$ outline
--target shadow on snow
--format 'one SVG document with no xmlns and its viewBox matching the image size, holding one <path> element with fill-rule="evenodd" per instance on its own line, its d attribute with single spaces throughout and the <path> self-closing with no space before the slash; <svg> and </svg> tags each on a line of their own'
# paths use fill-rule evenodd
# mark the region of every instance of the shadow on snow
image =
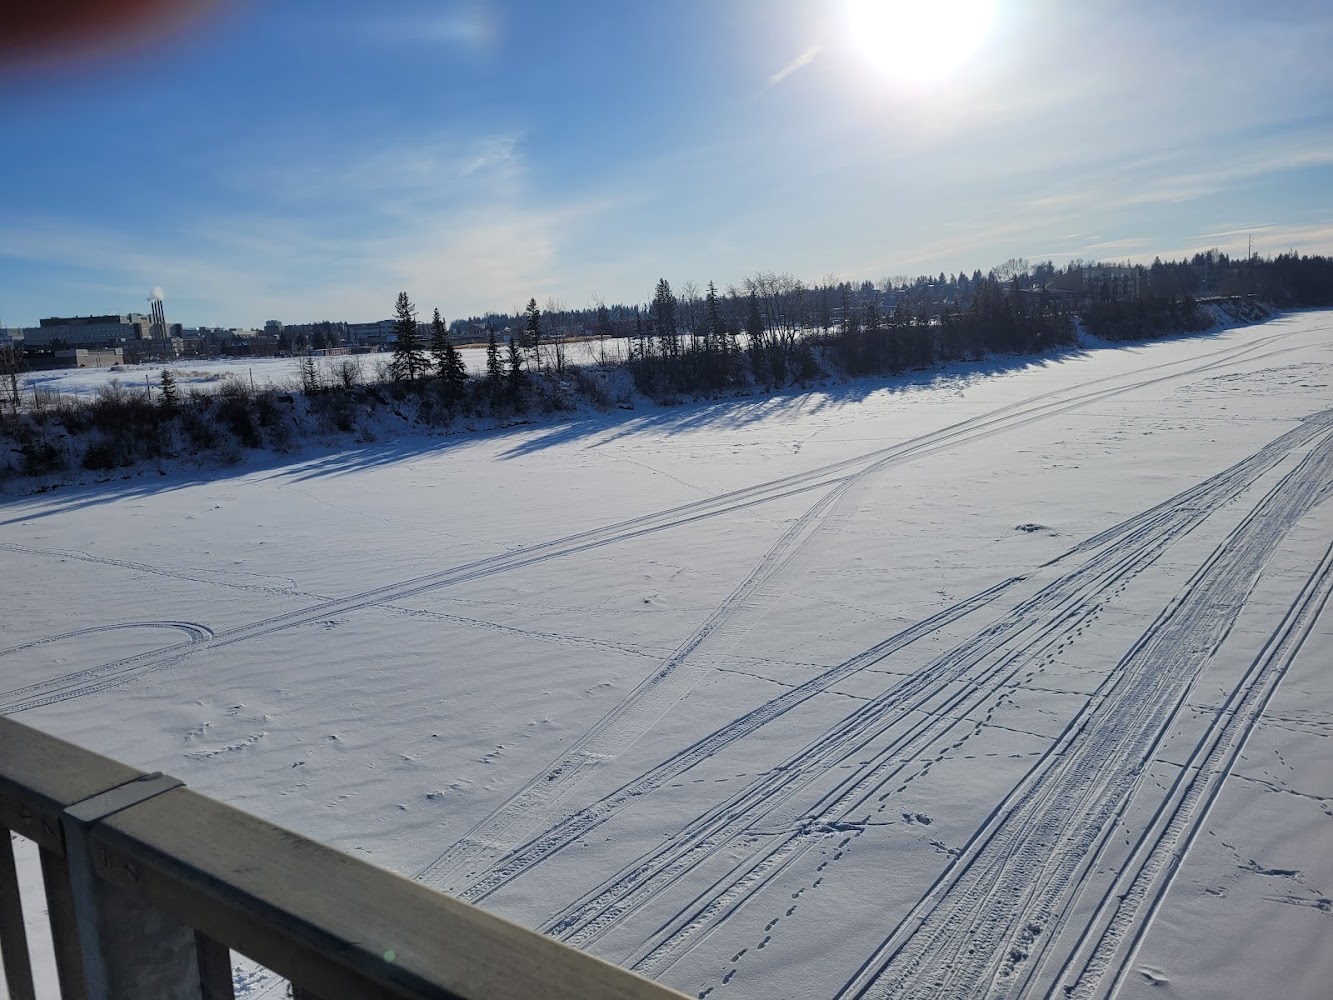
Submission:
<svg viewBox="0 0 1333 1000">
<path fill-rule="evenodd" d="M 944 389 L 960 394 L 970 387 L 993 376 L 1043 369 L 1056 363 L 1089 357 L 1091 350 L 1076 346 L 1037 356 L 1002 356 L 895 376 L 866 376 L 804 388 L 794 387 L 771 392 L 670 406 L 647 404 L 647 411 L 519 417 L 499 428 L 416 433 L 409 424 L 398 437 L 349 446 L 308 447 L 298 454 L 250 452 L 241 467 L 162 471 L 152 468 L 93 483 L 56 486 L 39 493 L 0 498 L 0 528 L 45 517 L 241 477 L 296 483 L 388 467 L 461 449 L 513 441 L 495 454 L 501 461 L 522 458 L 550 448 L 585 441 L 590 449 L 645 434 L 661 436 L 707 429 L 741 430 L 773 419 L 806 416 L 855 405 L 879 394 L 904 397 Z M 1094 350 L 1145 350 L 1160 341 L 1206 339 L 1221 331 L 1213 330 L 1148 341 L 1097 344 Z"/>
</svg>

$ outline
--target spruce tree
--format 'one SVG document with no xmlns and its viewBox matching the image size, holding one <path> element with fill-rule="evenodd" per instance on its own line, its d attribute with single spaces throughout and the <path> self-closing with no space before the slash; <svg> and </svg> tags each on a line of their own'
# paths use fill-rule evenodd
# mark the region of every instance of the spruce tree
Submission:
<svg viewBox="0 0 1333 1000">
<path fill-rule="evenodd" d="M 395 307 L 394 331 L 396 338 L 392 371 L 395 378 L 414 381 L 427 373 L 429 365 L 423 348 L 422 338 L 415 315 L 415 308 L 404 291 L 399 293 Z"/>
<path fill-rule="evenodd" d="M 508 341 L 506 383 L 511 399 L 517 401 L 520 390 L 525 380 L 526 374 L 523 369 L 523 356 L 515 339 L 511 337 Z"/>
<path fill-rule="evenodd" d="M 164 368 L 161 372 L 160 380 L 161 384 L 161 405 L 163 409 L 170 410 L 176 409 L 180 401 L 180 392 L 175 377 L 169 370 Z"/>
<path fill-rule="evenodd" d="M 662 350 L 663 355 L 676 353 L 677 313 L 677 300 L 666 278 L 661 278 L 657 284 L 650 312 Z"/>
<path fill-rule="evenodd" d="M 319 374 L 314 357 L 308 354 L 302 357 L 299 363 L 299 368 L 303 393 L 309 395 L 317 392 L 321 389 Z"/>
<path fill-rule="evenodd" d="M 706 350 L 716 350 L 724 347 L 723 339 L 725 332 L 719 308 L 717 293 L 714 282 L 710 280 L 708 286 L 705 301 L 705 336 L 704 341 Z"/>
<path fill-rule="evenodd" d="M 526 320 L 525 329 L 527 341 L 532 353 L 536 369 L 541 370 L 540 345 L 542 333 L 541 328 L 541 314 L 534 297 L 531 298 L 526 308 Z"/>
<path fill-rule="evenodd" d="M 456 398 L 460 395 L 467 376 L 466 366 L 459 351 L 453 346 L 448 334 L 448 328 L 437 307 L 432 316 L 430 349 L 435 363 L 436 375 L 445 383 L 451 398 Z"/>
<path fill-rule="evenodd" d="M 486 375 L 488 380 L 493 386 L 499 383 L 503 375 L 503 370 L 498 346 L 494 330 L 488 327 L 488 340 L 486 362 Z"/>
</svg>

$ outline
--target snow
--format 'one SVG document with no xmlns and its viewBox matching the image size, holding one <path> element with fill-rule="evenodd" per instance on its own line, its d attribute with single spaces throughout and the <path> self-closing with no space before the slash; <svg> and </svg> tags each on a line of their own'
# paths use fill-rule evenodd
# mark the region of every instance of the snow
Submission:
<svg viewBox="0 0 1333 1000">
<path fill-rule="evenodd" d="M 1333 975 L 1328 898 L 1333 892 L 1331 545 L 1333 538 L 1333 313 L 1307 311 L 1239 330 L 890 382 L 852 382 L 817 392 L 590 416 L 494 433 L 412 438 L 229 475 L 131 478 L 3 502 L 0 531 L 10 613 L 0 628 L 0 711 L 142 768 L 169 772 L 202 791 L 704 997 L 1061 996 L 1316 996 Z M 276 995 L 277 984 L 239 962 L 247 995 Z"/>
<path fill-rule="evenodd" d="M 114 380 L 129 388 L 159 391 L 161 371 L 165 368 L 172 371 L 184 391 L 213 392 L 233 378 L 260 388 L 290 389 L 300 384 L 297 358 L 200 358 L 190 358 L 164 363 L 125 364 L 107 368 L 63 369 L 28 373 L 21 378 L 22 392 L 31 393 L 34 389 L 59 395 L 90 396 Z M 590 365 L 604 360 L 619 361 L 626 357 L 629 347 L 628 340 L 572 340 L 565 344 L 566 363 L 570 365 Z M 367 379 L 374 376 L 377 365 L 386 364 L 393 358 L 391 352 L 317 358 L 317 365 L 331 383 L 337 381 L 336 371 L 345 361 L 359 366 Z M 484 374 L 486 365 L 486 345 L 466 344 L 458 346 L 469 371 L 475 375 Z M 555 364 L 552 349 L 549 345 L 543 348 L 544 364 Z"/>
</svg>

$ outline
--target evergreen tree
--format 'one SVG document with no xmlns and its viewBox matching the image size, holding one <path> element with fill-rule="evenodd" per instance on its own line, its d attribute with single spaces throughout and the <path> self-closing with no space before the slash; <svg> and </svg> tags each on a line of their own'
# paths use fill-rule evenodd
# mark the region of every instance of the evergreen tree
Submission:
<svg viewBox="0 0 1333 1000">
<path fill-rule="evenodd" d="M 677 353 L 677 300 L 666 278 L 661 278 L 657 284 L 650 310 L 650 314 L 664 355 L 672 355 Z"/>
<path fill-rule="evenodd" d="M 708 286 L 705 301 L 705 349 L 712 350 L 723 349 L 725 332 L 719 307 L 717 293 L 714 282 L 710 280 Z"/>
<path fill-rule="evenodd" d="M 493 386 L 497 385 L 503 376 L 503 370 L 494 329 L 488 327 L 488 340 L 486 362 L 486 374 L 488 382 Z"/>
<path fill-rule="evenodd" d="M 298 364 L 301 381 L 302 391 L 306 396 L 316 392 L 321 388 L 318 370 L 314 357 L 307 354 L 303 356 Z"/>
<path fill-rule="evenodd" d="M 526 309 L 526 316 L 525 333 L 537 370 L 541 369 L 540 346 L 542 333 L 541 326 L 541 314 L 534 297 L 530 299 Z"/>
<path fill-rule="evenodd" d="M 523 369 L 523 356 L 515 339 L 511 337 L 508 341 L 508 346 L 506 382 L 511 399 L 517 401 L 522 386 L 526 379 L 526 374 Z"/>
<path fill-rule="evenodd" d="M 170 370 L 164 368 L 161 372 L 160 378 L 161 386 L 161 406 L 168 411 L 176 409 L 180 401 L 180 392 L 175 377 Z"/>
<path fill-rule="evenodd" d="M 596 311 L 596 330 L 598 338 L 605 338 L 611 335 L 611 326 L 610 313 L 604 303 L 598 303 Z"/>
<path fill-rule="evenodd" d="M 396 337 L 392 370 L 394 378 L 414 381 L 426 375 L 429 367 L 415 313 L 415 308 L 409 299 L 407 293 L 403 290 L 396 299 L 394 330 Z"/>
<path fill-rule="evenodd" d="M 437 376 L 445 383 L 451 398 L 457 398 L 461 393 L 467 377 L 466 365 L 459 351 L 453 346 L 448 334 L 448 328 L 436 307 L 431 322 L 431 333 L 430 350 L 435 363 Z"/>
</svg>

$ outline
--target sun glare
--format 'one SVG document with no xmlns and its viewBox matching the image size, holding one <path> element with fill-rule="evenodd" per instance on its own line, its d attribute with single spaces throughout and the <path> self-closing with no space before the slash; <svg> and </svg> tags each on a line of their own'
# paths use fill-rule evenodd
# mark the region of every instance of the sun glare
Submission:
<svg viewBox="0 0 1333 1000">
<path fill-rule="evenodd" d="M 878 71 L 913 86 L 933 84 L 951 75 L 976 53 L 989 34 L 994 12 L 994 0 L 848 0 L 848 20 L 854 43 Z"/>
</svg>

